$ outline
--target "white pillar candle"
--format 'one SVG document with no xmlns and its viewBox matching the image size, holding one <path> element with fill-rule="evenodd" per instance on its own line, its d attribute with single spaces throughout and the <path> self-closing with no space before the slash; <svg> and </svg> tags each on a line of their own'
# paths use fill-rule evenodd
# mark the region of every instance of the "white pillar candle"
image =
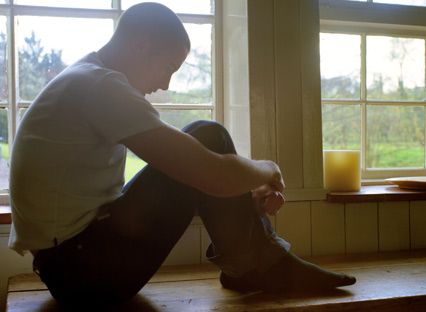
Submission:
<svg viewBox="0 0 426 312">
<path fill-rule="evenodd" d="M 352 150 L 326 150 L 323 155 L 324 185 L 325 189 L 332 191 L 359 191 L 361 187 L 360 151 Z"/>
</svg>

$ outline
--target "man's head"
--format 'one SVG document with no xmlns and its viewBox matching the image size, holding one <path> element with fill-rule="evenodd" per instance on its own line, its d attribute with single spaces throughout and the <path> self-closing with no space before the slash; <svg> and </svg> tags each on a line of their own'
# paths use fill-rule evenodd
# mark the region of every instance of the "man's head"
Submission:
<svg viewBox="0 0 426 312">
<path fill-rule="evenodd" d="M 114 49 L 116 57 L 121 58 L 118 70 L 122 71 L 127 77 L 131 84 L 145 94 L 153 92 L 159 89 L 168 89 L 171 76 L 175 71 L 177 71 L 185 59 L 190 49 L 190 41 L 187 33 L 182 23 L 174 12 L 163 5 L 156 3 L 141 3 L 131 7 L 122 14 L 117 27 L 111 40 L 108 45 Z"/>
</svg>

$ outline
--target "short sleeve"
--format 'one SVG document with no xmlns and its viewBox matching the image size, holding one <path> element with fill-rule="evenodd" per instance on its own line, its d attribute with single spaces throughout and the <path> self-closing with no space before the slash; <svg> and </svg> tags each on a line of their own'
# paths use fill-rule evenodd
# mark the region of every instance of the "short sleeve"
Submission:
<svg viewBox="0 0 426 312">
<path fill-rule="evenodd" d="M 96 81 L 89 87 L 87 99 L 83 105 L 82 109 L 84 116 L 89 124 L 97 133 L 108 141 L 113 142 L 118 142 L 127 137 L 159 127 L 164 123 L 159 119 L 159 114 L 155 109 L 145 98 L 141 93 L 130 85 L 127 80 L 121 73 L 109 72 Z"/>
</svg>

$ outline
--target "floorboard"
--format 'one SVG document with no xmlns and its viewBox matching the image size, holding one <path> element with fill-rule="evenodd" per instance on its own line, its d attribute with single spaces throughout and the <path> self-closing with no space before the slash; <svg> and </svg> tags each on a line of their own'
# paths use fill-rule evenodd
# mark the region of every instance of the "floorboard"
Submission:
<svg viewBox="0 0 426 312">
<path fill-rule="evenodd" d="M 301 294 L 273 295 L 256 292 L 244 294 L 223 289 L 218 281 L 219 271 L 211 265 L 193 266 L 164 267 L 133 300 L 120 309 L 120 311 L 225 311 L 230 312 L 253 311 L 392 311 L 426 311 L 426 250 L 418 252 L 391 253 L 368 255 L 357 255 L 349 257 L 327 257 L 311 259 L 310 260 L 337 271 L 344 272 L 356 276 L 358 281 L 355 285 L 320 294 Z M 24 274 L 10 278 L 8 291 L 7 312 L 33 312 L 60 311 L 44 285 L 35 274 Z"/>
</svg>

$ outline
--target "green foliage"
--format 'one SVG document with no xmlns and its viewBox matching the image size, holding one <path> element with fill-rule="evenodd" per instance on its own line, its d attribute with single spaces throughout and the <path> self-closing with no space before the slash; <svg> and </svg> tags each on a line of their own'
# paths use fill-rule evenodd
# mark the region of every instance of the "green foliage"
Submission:
<svg viewBox="0 0 426 312">
<path fill-rule="evenodd" d="M 6 64 L 7 57 L 6 59 L 7 51 L 6 36 L 4 33 L 0 33 L 0 100 L 6 99 L 8 94 L 7 91 L 7 62 Z"/>
<path fill-rule="evenodd" d="M 367 105 L 367 137 L 368 143 L 367 166 L 371 168 L 414 167 L 424 167 L 424 161 L 423 150 L 425 142 L 425 109 L 421 106 L 393 105 Z M 322 113 L 323 123 L 323 149 L 359 149 L 361 140 L 361 111 L 359 105 L 324 104 Z M 423 99 L 424 87 L 418 87 L 410 88 L 404 87 L 389 93 L 383 93 L 383 77 L 377 75 L 368 93 L 371 97 L 389 101 L 402 98 L 407 101 L 415 101 Z M 323 98 L 347 99 L 358 91 L 359 82 L 353 81 L 345 77 L 322 80 L 322 92 Z"/>
<path fill-rule="evenodd" d="M 40 40 L 37 39 L 33 31 L 30 36 L 24 39 L 26 44 L 24 47 L 20 48 L 18 52 L 19 56 L 19 95 L 21 99 L 28 100 L 33 100 L 43 87 L 52 79 L 64 69 L 66 65 L 62 60 L 62 50 L 52 50 L 49 52 L 45 52 Z"/>
<path fill-rule="evenodd" d="M 146 164 L 146 163 L 130 151 L 129 150 L 127 156 L 126 160 L 125 177 L 125 181 L 126 183 L 132 179 Z"/>
</svg>

